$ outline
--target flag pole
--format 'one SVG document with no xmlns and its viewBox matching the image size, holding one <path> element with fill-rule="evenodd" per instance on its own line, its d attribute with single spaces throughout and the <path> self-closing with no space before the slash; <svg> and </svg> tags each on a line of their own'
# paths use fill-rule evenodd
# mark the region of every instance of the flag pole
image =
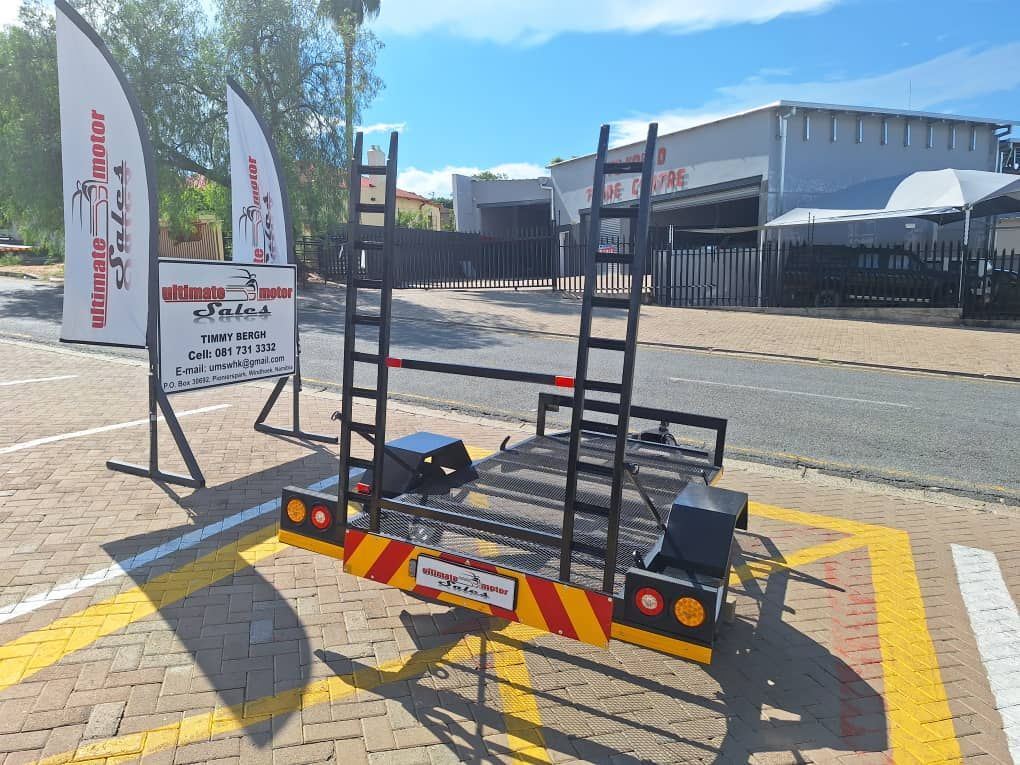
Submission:
<svg viewBox="0 0 1020 765">
<path fill-rule="evenodd" d="M 103 59 L 120 86 L 133 118 L 138 136 L 146 185 L 149 217 L 149 235 L 147 244 L 148 270 L 145 344 L 148 354 L 148 400 L 149 458 L 146 466 L 114 460 L 107 461 L 106 466 L 112 470 L 149 478 L 153 480 L 199 488 L 205 485 L 205 480 L 169 401 L 159 384 L 158 283 L 158 201 L 154 182 L 155 168 L 152 146 L 140 106 L 123 72 L 98 34 L 66 0 L 55 0 L 56 9 L 88 40 Z M 161 409 L 175 442 L 189 470 L 189 475 L 181 475 L 162 471 L 159 467 L 158 436 L 158 413 Z M 121 170 L 126 180 L 131 167 L 124 164 Z M 93 340 L 92 344 L 111 344 Z M 87 340 L 73 340 L 73 342 L 90 342 Z"/>
<path fill-rule="evenodd" d="M 301 429 L 300 420 L 300 394 L 302 389 L 300 336 L 299 331 L 299 307 L 295 299 L 295 365 L 293 374 L 278 379 L 254 423 L 254 428 L 257 432 L 325 443 L 338 443 L 338 437 L 308 432 Z M 288 263 L 297 266 L 296 251 L 294 246 L 290 202 L 279 156 L 269 130 L 261 114 L 249 96 L 233 77 L 228 77 L 228 89 L 233 90 L 254 117 L 262 134 L 271 157 L 279 184 L 284 221 L 283 232 Z M 291 427 L 282 427 L 266 424 L 267 420 L 286 386 L 289 378 L 292 383 Z"/>
</svg>

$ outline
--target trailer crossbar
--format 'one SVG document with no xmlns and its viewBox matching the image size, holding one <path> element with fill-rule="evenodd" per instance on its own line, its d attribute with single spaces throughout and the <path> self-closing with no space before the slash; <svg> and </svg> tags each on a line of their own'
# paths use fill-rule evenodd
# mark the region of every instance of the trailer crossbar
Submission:
<svg viewBox="0 0 1020 765">
<path fill-rule="evenodd" d="M 507 369 L 495 367 L 487 367 L 413 359 L 388 357 L 385 362 L 387 367 L 488 379 L 492 379 L 552 386 L 570 389 L 574 388 L 574 381 L 572 377 L 542 373 Z"/>
</svg>

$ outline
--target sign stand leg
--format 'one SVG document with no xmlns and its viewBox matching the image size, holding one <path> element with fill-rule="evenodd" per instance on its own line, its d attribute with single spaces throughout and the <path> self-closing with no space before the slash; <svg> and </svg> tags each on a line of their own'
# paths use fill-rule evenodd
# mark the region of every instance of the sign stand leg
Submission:
<svg viewBox="0 0 1020 765">
<path fill-rule="evenodd" d="M 286 384 L 288 377 L 278 379 L 270 395 L 258 416 L 254 426 L 255 431 L 275 435 L 290 436 L 303 440 L 334 444 L 338 443 L 338 437 L 312 433 L 301 430 L 300 423 L 300 391 L 302 387 L 300 365 L 300 350 L 299 346 L 295 362 L 295 372 L 290 378 L 293 384 L 292 413 L 292 428 L 282 428 L 265 424 L 265 421 L 275 405 Z"/>
<path fill-rule="evenodd" d="M 161 390 L 155 373 L 150 367 L 149 380 L 149 467 L 109 459 L 106 464 L 108 469 L 133 475 L 150 478 L 155 481 L 195 488 L 203 488 L 206 484 L 205 479 L 166 394 Z M 158 410 L 161 410 L 177 446 L 184 460 L 190 475 L 171 473 L 160 470 L 158 463 L 158 442 L 157 438 Z"/>
</svg>

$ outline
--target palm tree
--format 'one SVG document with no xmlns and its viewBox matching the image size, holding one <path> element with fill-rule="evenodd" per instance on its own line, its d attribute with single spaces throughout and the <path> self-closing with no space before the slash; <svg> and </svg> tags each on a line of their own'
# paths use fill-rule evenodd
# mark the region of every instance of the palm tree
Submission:
<svg viewBox="0 0 1020 765">
<path fill-rule="evenodd" d="M 320 0 L 319 13 L 332 22 L 341 38 L 345 59 L 344 82 L 345 142 L 349 158 L 353 154 L 355 113 L 355 102 L 353 88 L 354 50 L 357 40 L 357 34 L 359 29 L 367 19 L 372 19 L 379 14 L 381 0 Z"/>
</svg>

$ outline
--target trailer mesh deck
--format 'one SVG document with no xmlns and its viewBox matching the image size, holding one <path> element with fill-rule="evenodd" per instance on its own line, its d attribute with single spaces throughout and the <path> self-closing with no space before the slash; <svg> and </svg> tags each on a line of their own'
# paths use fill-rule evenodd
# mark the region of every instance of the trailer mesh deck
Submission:
<svg viewBox="0 0 1020 765">
<path fill-rule="evenodd" d="M 463 515 L 537 529 L 560 537 L 561 532 L 569 440 L 568 434 L 537 436 L 476 463 L 477 478 L 442 495 L 403 494 L 396 501 L 423 505 Z M 559 549 L 408 515 L 388 509 L 381 512 L 380 533 L 556 580 L 559 572 Z M 637 479 L 664 519 L 675 497 L 689 480 L 712 482 L 718 470 L 709 460 L 696 458 L 688 451 L 632 440 L 625 460 L 638 468 Z M 625 478 L 615 585 L 620 592 L 626 570 L 633 565 L 635 552 L 642 554 L 653 544 L 660 530 L 630 478 Z M 605 556 L 574 550 L 571 582 L 588 589 L 601 590 Z M 607 533 L 607 518 L 578 512 L 575 522 L 574 543 L 605 549 Z M 584 433 L 581 456 L 586 460 L 612 466 L 615 441 L 613 437 Z M 586 475 L 579 477 L 578 500 L 608 508 L 610 481 Z M 349 520 L 352 527 L 369 531 L 369 516 L 365 513 Z"/>
</svg>

